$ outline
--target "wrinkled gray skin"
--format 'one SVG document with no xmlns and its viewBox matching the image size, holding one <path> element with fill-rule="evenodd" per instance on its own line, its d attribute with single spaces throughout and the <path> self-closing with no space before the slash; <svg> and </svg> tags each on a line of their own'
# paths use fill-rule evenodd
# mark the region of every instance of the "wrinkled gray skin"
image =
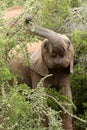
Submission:
<svg viewBox="0 0 87 130">
<path fill-rule="evenodd" d="M 44 82 L 44 87 L 47 87 L 50 83 L 50 85 L 55 87 L 57 90 L 62 89 L 63 89 L 63 94 L 67 96 L 72 100 L 72 96 L 70 86 L 70 71 L 72 74 L 73 70 L 73 47 L 68 37 L 64 36 L 66 35 L 59 34 L 51 30 L 36 25 L 33 21 L 31 25 L 32 18 L 31 17 L 27 17 L 25 21 L 26 22 L 27 30 L 31 31 L 33 33 L 43 37 L 46 38 L 39 47 L 38 45 L 33 52 L 31 52 L 31 59 L 32 65 L 28 66 L 23 65 L 23 56 L 20 54 L 19 58 L 20 59 L 11 61 L 11 68 L 12 72 L 16 74 L 19 74 L 23 77 L 19 79 L 18 78 L 19 83 L 25 83 L 33 88 L 36 88 L 37 84 L 40 80 L 43 77 L 49 74 L 53 74 L 53 76 L 47 78 Z M 70 115 L 66 113 L 64 116 L 64 119 L 63 126 L 65 130 L 73 130 L 72 125 L 72 119 Z M 72 108 L 68 107 L 67 106 L 67 110 L 69 110 Z M 32 50 L 28 50 L 30 51 Z"/>
</svg>

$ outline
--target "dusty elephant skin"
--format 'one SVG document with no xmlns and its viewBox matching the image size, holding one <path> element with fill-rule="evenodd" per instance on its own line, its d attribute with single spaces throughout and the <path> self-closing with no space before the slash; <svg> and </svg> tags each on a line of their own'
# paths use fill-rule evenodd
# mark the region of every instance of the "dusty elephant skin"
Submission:
<svg viewBox="0 0 87 130">
<path fill-rule="evenodd" d="M 23 61 L 24 61 L 22 53 L 17 55 L 18 60 L 12 59 L 12 61 L 10 63 L 12 72 L 16 74 L 19 74 L 23 77 L 19 79 L 18 78 L 19 83 L 25 83 L 33 88 L 37 88 L 36 87 L 41 78 L 49 74 L 53 74 L 54 75 L 48 78 L 44 81 L 44 87 L 47 87 L 49 84 L 56 87 L 56 89 L 63 89 L 63 94 L 67 96 L 72 100 L 72 96 L 70 86 L 70 81 L 69 76 L 70 78 L 70 71 L 72 74 L 73 70 L 73 47 L 69 39 L 64 35 L 58 34 L 52 31 L 39 26 L 35 24 L 33 25 L 34 29 L 33 33 L 37 34 L 46 38 L 43 42 L 33 44 L 30 48 L 28 45 L 28 50 L 31 54 L 31 65 L 27 66 L 24 66 Z M 65 130 L 73 130 L 72 125 L 72 118 L 70 115 L 66 113 L 64 116 L 64 121 L 63 126 Z M 29 23 L 27 24 L 28 30 L 32 32 L 32 29 L 31 24 L 30 26 Z M 67 110 L 68 110 L 72 109 L 68 107 Z"/>
<path fill-rule="evenodd" d="M 43 37 L 46 38 L 42 43 L 40 48 L 37 48 L 34 53 L 33 52 L 31 56 L 32 66 L 30 66 L 30 68 L 32 71 L 31 78 L 32 88 L 35 88 L 38 82 L 39 80 L 40 82 L 41 77 L 45 76 L 49 74 L 53 74 L 53 76 L 48 78 L 44 81 L 44 87 L 46 87 L 50 84 L 51 86 L 55 86 L 57 90 L 58 89 L 63 89 L 63 94 L 67 96 L 72 100 L 72 96 L 70 86 L 70 81 L 69 76 L 70 78 L 70 73 L 73 73 L 73 47 L 69 38 L 64 35 L 60 34 L 57 33 L 53 31 L 40 26 L 33 22 L 32 18 L 29 15 L 25 20 L 27 27 L 27 29 L 33 33 Z M 63 126 L 65 130 L 73 130 L 72 123 L 72 117 L 68 114 L 67 113 L 64 115 L 64 119 Z M 68 107 L 67 106 L 67 110 L 69 110 L 72 108 Z M 32 25 L 31 23 L 32 21 Z"/>
<path fill-rule="evenodd" d="M 24 56 L 21 51 L 18 55 L 15 49 L 11 50 L 10 55 L 11 53 L 13 54 L 17 57 L 15 58 L 11 58 L 10 61 L 9 65 L 12 72 L 21 76 L 18 80 L 19 83 L 25 83 L 33 88 L 37 88 L 36 87 L 41 78 L 49 74 L 54 74 L 46 79 L 45 79 L 44 83 L 44 87 L 47 87 L 49 84 L 56 87 L 56 89 L 63 89 L 63 93 L 64 95 L 69 97 L 72 101 L 72 97 L 70 85 L 70 73 L 73 73 L 73 47 L 69 38 L 64 35 L 60 34 L 57 33 L 49 29 L 43 28 L 45 27 L 40 27 L 40 26 L 33 22 L 32 17 L 30 17 L 28 16 L 25 20 L 27 28 L 28 31 L 43 37 L 46 38 L 43 42 L 36 43 L 31 46 L 29 45 L 27 45 L 27 49 L 31 55 L 31 65 L 28 66 L 24 65 Z M 64 119 L 63 126 L 65 130 L 73 130 L 72 123 L 72 117 L 68 114 L 67 113 L 64 115 Z M 72 108 L 68 107 L 67 106 L 67 111 L 68 111 Z M 32 21 L 32 25 L 31 23 Z"/>
</svg>

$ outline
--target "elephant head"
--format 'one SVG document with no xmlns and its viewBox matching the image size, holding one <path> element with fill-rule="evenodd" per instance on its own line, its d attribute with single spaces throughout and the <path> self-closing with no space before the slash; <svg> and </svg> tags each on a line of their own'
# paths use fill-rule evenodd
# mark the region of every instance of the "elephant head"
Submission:
<svg viewBox="0 0 87 130">
<path fill-rule="evenodd" d="M 32 62 L 32 66 L 33 70 L 34 70 L 39 73 L 39 74 L 44 76 L 48 74 L 48 69 L 53 69 L 57 68 L 55 69 L 64 68 L 69 68 L 71 73 L 73 72 L 73 47 L 71 43 L 71 42 L 67 36 L 57 33 L 49 29 L 47 29 L 43 27 L 41 27 L 32 21 L 32 17 L 27 17 L 25 21 L 27 25 L 29 31 L 31 31 L 33 33 L 43 37 L 46 38 L 43 42 L 41 46 L 41 48 L 40 48 L 33 53 L 31 57 Z"/>
</svg>

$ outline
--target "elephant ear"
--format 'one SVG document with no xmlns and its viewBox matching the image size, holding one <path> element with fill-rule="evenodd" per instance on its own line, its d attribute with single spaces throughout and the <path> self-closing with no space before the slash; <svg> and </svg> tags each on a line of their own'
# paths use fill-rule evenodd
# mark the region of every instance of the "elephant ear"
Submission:
<svg viewBox="0 0 87 130">
<path fill-rule="evenodd" d="M 43 59 L 41 51 L 41 48 L 38 49 L 38 50 L 34 52 L 31 56 L 31 65 L 30 66 L 31 70 L 35 71 L 37 73 L 42 76 L 44 76 L 48 75 L 49 71 L 48 73 L 48 69 Z"/>
<path fill-rule="evenodd" d="M 74 50 L 72 44 L 70 44 L 69 49 L 71 53 L 71 57 L 70 64 L 70 73 L 73 73 L 74 59 Z"/>
</svg>

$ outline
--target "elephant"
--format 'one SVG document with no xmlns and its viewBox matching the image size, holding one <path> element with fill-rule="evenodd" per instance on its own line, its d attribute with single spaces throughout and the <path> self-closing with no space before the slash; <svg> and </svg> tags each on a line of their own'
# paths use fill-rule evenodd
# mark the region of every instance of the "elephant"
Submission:
<svg viewBox="0 0 87 130">
<path fill-rule="evenodd" d="M 35 23 L 31 16 L 27 16 L 25 20 L 25 22 L 27 26 L 27 30 L 33 33 L 43 37 L 46 38 L 42 43 L 39 49 L 38 47 L 31 56 L 32 65 L 30 68 L 32 71 L 31 77 L 32 88 L 35 88 L 37 84 L 40 80 L 43 77 L 49 74 L 53 74 L 53 76 L 47 78 L 44 82 L 44 87 L 47 87 L 50 83 L 50 85 L 55 87 L 58 91 L 58 89 L 63 89 L 63 94 L 68 97 L 72 100 L 72 95 L 70 85 L 70 73 L 73 73 L 73 64 L 74 60 L 73 55 L 74 57 L 74 51 L 73 46 L 71 42 L 68 37 L 62 34 L 57 33 L 51 30 L 40 26 Z M 67 113 L 66 113 L 64 118 L 63 126 L 65 130 L 73 130 L 72 121 L 72 117 Z M 67 110 L 69 110 L 72 108 L 67 107 Z"/>
<path fill-rule="evenodd" d="M 21 76 L 18 76 L 18 83 L 25 83 L 33 89 L 36 88 L 38 83 L 41 79 L 42 78 L 47 75 L 51 74 L 53 75 L 49 77 L 44 80 L 44 87 L 48 87 L 49 85 L 55 87 L 57 90 L 62 89 L 63 91 L 63 95 L 67 96 L 68 97 L 72 100 L 72 95 L 70 85 L 70 73 L 73 73 L 73 59 L 74 51 L 73 46 L 70 40 L 66 35 L 57 33 L 51 30 L 44 27 L 42 27 L 36 24 L 31 16 L 27 16 L 25 19 L 25 24 L 27 29 L 26 31 L 30 32 L 45 38 L 43 41 L 39 41 L 38 43 L 31 44 L 33 45 L 31 47 L 28 43 L 27 48 L 27 50 L 30 54 L 31 64 L 28 65 L 28 66 L 24 64 L 24 56 L 22 52 L 16 52 L 16 49 L 12 49 L 10 52 L 10 57 L 12 54 L 16 56 L 16 58 L 10 58 L 9 64 L 11 72 Z M 73 130 L 72 121 L 72 117 L 67 112 L 64 114 L 63 127 L 66 130 Z M 68 105 L 67 110 L 68 111 L 72 109 Z M 20 48 L 18 45 L 17 48 Z M 24 53 L 26 53 L 25 51 Z"/>
</svg>

